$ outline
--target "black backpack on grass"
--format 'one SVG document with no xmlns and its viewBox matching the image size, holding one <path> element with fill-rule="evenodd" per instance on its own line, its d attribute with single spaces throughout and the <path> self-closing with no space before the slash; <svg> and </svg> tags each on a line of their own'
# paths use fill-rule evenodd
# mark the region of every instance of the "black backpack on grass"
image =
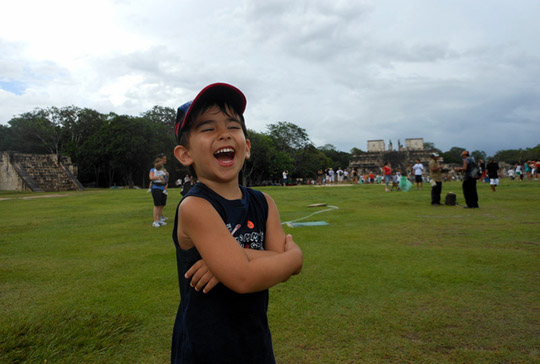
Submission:
<svg viewBox="0 0 540 364">
<path fill-rule="evenodd" d="M 452 192 L 448 192 L 445 199 L 445 205 L 451 206 L 455 206 L 457 203 L 456 194 Z"/>
</svg>

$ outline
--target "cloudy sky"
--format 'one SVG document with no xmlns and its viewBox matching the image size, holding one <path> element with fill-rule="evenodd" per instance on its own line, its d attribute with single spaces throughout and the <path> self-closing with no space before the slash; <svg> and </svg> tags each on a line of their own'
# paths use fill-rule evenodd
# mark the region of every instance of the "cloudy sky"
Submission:
<svg viewBox="0 0 540 364">
<path fill-rule="evenodd" d="M 339 150 L 348 151 L 353 147 L 367 150 L 367 140 L 382 139 L 395 145 L 407 138 L 422 137 L 444 151 L 456 146 L 493 153 L 502 149 L 534 147 L 540 142 L 540 2 L 536 0 L 440 0 L 301 0 L 203 0 L 92 0 L 19 0 L 2 2 L 0 6 L 0 123 L 6 124 L 12 117 L 37 108 L 75 106 L 136 116 L 157 105 L 175 108 L 194 97 L 199 90 L 210 83 L 219 81 L 233 83 L 247 95 L 246 121 L 250 129 L 264 132 L 268 124 L 286 120 L 303 127 L 317 146 L 332 144 Z"/>
</svg>

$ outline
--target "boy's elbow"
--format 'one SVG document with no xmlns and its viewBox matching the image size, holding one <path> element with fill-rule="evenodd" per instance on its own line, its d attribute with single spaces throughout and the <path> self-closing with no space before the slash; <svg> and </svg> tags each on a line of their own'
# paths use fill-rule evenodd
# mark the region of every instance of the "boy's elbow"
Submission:
<svg viewBox="0 0 540 364">
<path fill-rule="evenodd" d="M 239 294 L 243 294 L 252 293 L 258 291 L 254 288 L 253 284 L 246 279 L 243 279 L 235 281 L 227 285 L 228 288 L 235 292 Z"/>
</svg>

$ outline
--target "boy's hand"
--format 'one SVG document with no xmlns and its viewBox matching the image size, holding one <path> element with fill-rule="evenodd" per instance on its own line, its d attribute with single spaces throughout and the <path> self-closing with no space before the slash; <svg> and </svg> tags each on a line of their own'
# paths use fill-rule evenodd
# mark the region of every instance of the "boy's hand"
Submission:
<svg viewBox="0 0 540 364">
<path fill-rule="evenodd" d="M 191 277 L 190 285 L 195 288 L 196 291 L 200 291 L 202 289 L 203 293 L 207 293 L 219 283 L 219 281 L 208 268 L 205 262 L 201 259 L 194 264 L 185 274 L 185 278 L 189 279 Z"/>
<path fill-rule="evenodd" d="M 302 269 L 303 261 L 303 255 L 299 246 L 295 243 L 291 234 L 287 234 L 286 236 L 285 247 L 285 251 L 296 250 L 298 250 L 299 253 L 301 258 L 301 262 L 298 267 L 296 271 L 293 272 L 293 275 L 296 275 L 300 273 Z"/>
</svg>

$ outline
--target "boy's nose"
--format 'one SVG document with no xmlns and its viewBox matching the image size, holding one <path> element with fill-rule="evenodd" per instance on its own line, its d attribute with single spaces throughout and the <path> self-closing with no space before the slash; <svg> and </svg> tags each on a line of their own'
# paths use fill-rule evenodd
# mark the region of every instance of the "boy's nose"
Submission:
<svg viewBox="0 0 540 364">
<path fill-rule="evenodd" d="M 222 131 L 219 135 L 219 139 L 221 140 L 226 139 L 231 139 L 231 136 L 228 130 L 226 130 Z"/>
</svg>

